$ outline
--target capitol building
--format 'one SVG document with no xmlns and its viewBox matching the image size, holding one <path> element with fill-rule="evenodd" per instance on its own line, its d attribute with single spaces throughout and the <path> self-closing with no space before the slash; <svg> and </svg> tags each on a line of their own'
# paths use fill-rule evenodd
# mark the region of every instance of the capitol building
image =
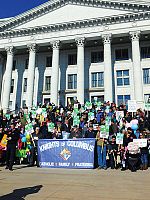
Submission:
<svg viewBox="0 0 150 200">
<path fill-rule="evenodd" d="M 139 0 L 107 0 L 103 1 L 99 0 L 50 0 L 45 3 L 21 14 L 14 17 L 4 19 L 0 19 L 0 107 L 6 111 L 8 109 L 13 110 L 27 106 L 30 108 L 40 102 L 42 103 L 51 101 L 57 105 L 61 104 L 66 105 L 71 103 L 76 99 L 82 104 L 87 100 L 92 101 L 96 98 L 100 101 L 114 101 L 118 105 L 121 103 L 127 103 L 128 100 L 135 100 L 140 107 L 147 101 L 150 95 L 150 0 L 141 1 Z"/>
</svg>

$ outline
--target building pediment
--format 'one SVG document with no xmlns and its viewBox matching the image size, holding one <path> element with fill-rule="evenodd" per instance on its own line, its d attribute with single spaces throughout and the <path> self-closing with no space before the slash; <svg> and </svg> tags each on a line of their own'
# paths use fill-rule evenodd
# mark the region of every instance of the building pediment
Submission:
<svg viewBox="0 0 150 200">
<path fill-rule="evenodd" d="M 21 25 L 20 25 L 14 29 L 20 29 L 31 28 L 39 26 L 46 26 L 50 25 L 66 23 L 76 21 L 93 19 L 97 18 L 101 18 L 108 17 L 116 15 L 123 15 L 128 13 L 128 11 L 112 9 L 103 8 L 99 8 L 87 6 L 77 5 L 72 5 L 68 4 L 55 10 L 48 13 L 44 15 L 34 19 Z"/>
<path fill-rule="evenodd" d="M 148 5 L 129 3 L 130 1 L 123 2 L 115 1 L 117 2 L 111 1 L 87 0 L 53 0 L 43 4 L 35 8 L 15 17 L 10 19 L 5 22 L 0 24 L 0 37 L 12 37 L 15 35 L 20 36 L 22 33 L 28 36 L 29 32 L 33 34 L 43 32 L 69 29 L 76 28 L 84 27 L 94 25 L 99 25 L 125 21 L 126 20 L 135 20 L 132 18 L 138 18 L 145 16 L 149 18 L 149 14 L 150 6 Z"/>
</svg>

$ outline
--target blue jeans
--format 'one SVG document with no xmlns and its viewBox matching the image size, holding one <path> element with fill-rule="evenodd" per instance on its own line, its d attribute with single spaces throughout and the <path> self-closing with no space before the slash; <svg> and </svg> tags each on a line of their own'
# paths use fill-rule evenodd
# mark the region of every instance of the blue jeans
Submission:
<svg viewBox="0 0 150 200">
<path fill-rule="evenodd" d="M 141 161 L 144 166 L 146 164 L 147 166 L 148 162 L 148 154 L 144 153 L 146 154 L 141 154 Z"/>
<path fill-rule="evenodd" d="M 101 167 L 106 167 L 106 146 L 103 146 L 103 150 L 101 146 L 97 146 L 98 162 L 98 165 Z"/>
</svg>

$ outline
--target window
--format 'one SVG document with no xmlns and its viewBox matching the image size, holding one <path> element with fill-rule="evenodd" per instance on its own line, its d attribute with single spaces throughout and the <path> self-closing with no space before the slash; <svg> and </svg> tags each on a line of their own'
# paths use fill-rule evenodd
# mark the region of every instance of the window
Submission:
<svg viewBox="0 0 150 200">
<path fill-rule="evenodd" d="M 24 90 L 22 91 L 27 92 L 27 78 L 24 78 Z"/>
<path fill-rule="evenodd" d="M 128 60 L 129 58 L 128 53 L 128 49 L 118 49 L 116 50 L 115 51 L 115 58 L 117 61 L 122 60 Z"/>
<path fill-rule="evenodd" d="M 129 70 L 118 70 L 117 72 L 116 70 L 117 76 L 117 86 L 123 86 L 131 84 L 129 82 Z"/>
<path fill-rule="evenodd" d="M 141 58 L 150 58 L 150 47 L 141 47 Z"/>
<path fill-rule="evenodd" d="M 118 105 L 125 104 L 125 106 L 128 102 L 129 99 L 130 101 L 130 95 L 118 95 L 117 98 Z"/>
<path fill-rule="evenodd" d="M 96 73 L 92 73 L 91 76 L 91 86 L 94 87 L 103 87 L 104 85 L 104 73 L 102 72 L 98 72 Z"/>
<path fill-rule="evenodd" d="M 98 52 L 91 52 L 91 63 L 97 63 L 105 61 L 104 60 L 104 52 L 102 51 Z"/>
<path fill-rule="evenodd" d="M 50 98 L 44 98 L 44 104 L 50 103 Z"/>
<path fill-rule="evenodd" d="M 68 75 L 68 89 L 76 89 L 77 87 L 77 75 L 75 74 L 70 74 L 72 75 Z"/>
<path fill-rule="evenodd" d="M 76 65 L 77 63 L 77 54 L 72 54 L 68 55 L 68 65 Z"/>
<path fill-rule="evenodd" d="M 13 72 L 16 68 L 16 60 L 13 60 L 13 70 L 12 68 Z"/>
<path fill-rule="evenodd" d="M 14 102 L 10 101 L 9 102 L 9 109 L 12 110 L 12 103 Z"/>
<path fill-rule="evenodd" d="M 10 93 L 13 93 L 14 89 L 14 79 L 12 79 L 11 82 L 11 88 Z"/>
<path fill-rule="evenodd" d="M 46 76 L 45 79 L 45 91 L 50 91 L 51 89 L 51 76 Z"/>
<path fill-rule="evenodd" d="M 29 59 L 26 59 L 25 62 L 25 69 L 28 69 Z"/>
<path fill-rule="evenodd" d="M 149 103 L 150 103 L 150 94 L 144 94 L 144 102 Z"/>
<path fill-rule="evenodd" d="M 143 69 L 143 80 L 144 84 L 150 84 L 150 68 L 146 68 L 148 69 Z"/>
<path fill-rule="evenodd" d="M 26 106 L 26 100 L 23 100 L 22 103 L 22 108 L 25 108 Z"/>
<path fill-rule="evenodd" d="M 52 67 L 52 56 L 48 56 L 50 57 L 46 57 L 46 67 Z"/>
</svg>

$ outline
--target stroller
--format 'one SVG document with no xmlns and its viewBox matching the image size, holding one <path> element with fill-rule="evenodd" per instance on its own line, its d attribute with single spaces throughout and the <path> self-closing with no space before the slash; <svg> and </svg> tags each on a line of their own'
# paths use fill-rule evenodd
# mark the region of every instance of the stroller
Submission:
<svg viewBox="0 0 150 200">
<path fill-rule="evenodd" d="M 140 157 L 140 153 L 139 155 L 140 151 L 139 146 L 135 143 L 133 142 L 131 142 L 129 143 L 127 149 L 128 147 L 128 166 L 131 171 L 134 172 L 137 170 L 137 166 L 139 162 Z"/>
</svg>

